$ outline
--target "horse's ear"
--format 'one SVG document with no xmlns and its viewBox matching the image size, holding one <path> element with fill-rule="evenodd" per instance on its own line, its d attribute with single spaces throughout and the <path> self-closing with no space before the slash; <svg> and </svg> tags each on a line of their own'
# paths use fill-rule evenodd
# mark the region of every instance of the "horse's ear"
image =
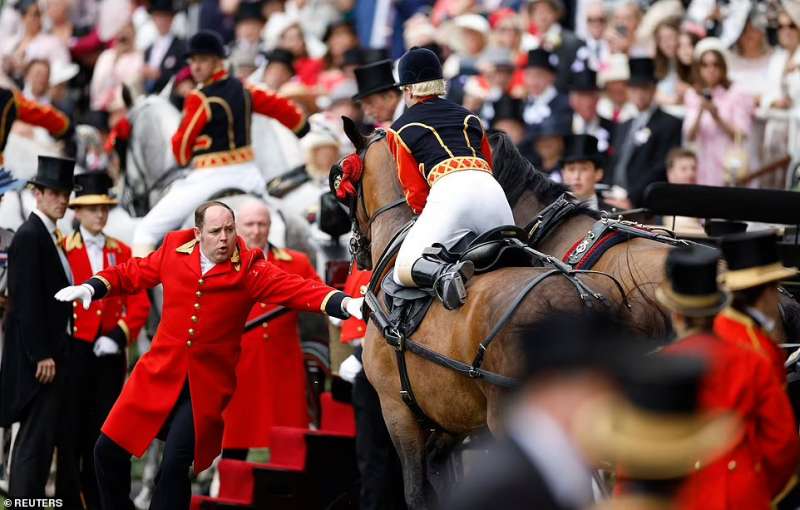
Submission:
<svg viewBox="0 0 800 510">
<path fill-rule="evenodd" d="M 359 131 L 354 121 L 346 116 L 342 116 L 343 127 L 346 135 L 353 144 L 357 152 L 362 151 L 366 146 L 367 140 Z"/>
</svg>

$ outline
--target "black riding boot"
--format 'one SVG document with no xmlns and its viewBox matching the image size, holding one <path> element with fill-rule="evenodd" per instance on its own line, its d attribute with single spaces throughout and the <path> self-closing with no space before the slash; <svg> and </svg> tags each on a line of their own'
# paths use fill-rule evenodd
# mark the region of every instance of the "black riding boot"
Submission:
<svg viewBox="0 0 800 510">
<path fill-rule="evenodd" d="M 411 276 L 413 280 L 420 288 L 433 289 L 435 293 L 441 300 L 446 309 L 453 310 L 463 305 L 466 299 L 466 290 L 465 285 L 467 281 L 474 273 L 474 264 L 470 261 L 463 261 L 453 264 L 421 258 L 412 265 Z"/>
</svg>

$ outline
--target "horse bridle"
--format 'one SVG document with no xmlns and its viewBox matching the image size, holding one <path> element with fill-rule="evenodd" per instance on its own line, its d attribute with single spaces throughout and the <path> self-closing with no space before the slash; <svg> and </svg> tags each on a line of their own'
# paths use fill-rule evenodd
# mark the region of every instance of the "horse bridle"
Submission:
<svg viewBox="0 0 800 510">
<path fill-rule="evenodd" d="M 374 221 L 384 213 L 406 203 L 405 197 L 398 199 L 379 208 L 371 215 L 367 209 L 365 201 L 362 180 L 363 182 L 363 172 L 357 183 L 355 196 L 349 206 L 349 213 L 352 226 L 352 234 L 349 244 L 349 250 L 360 270 L 372 270 L 371 245 L 371 240 L 368 234 Z M 373 144 L 384 139 L 387 134 L 384 130 L 378 128 L 368 139 L 364 147 L 358 151 L 358 156 L 363 162 L 367 152 Z M 363 210 L 366 217 L 366 233 L 360 229 L 358 218 L 358 212 L 359 204 Z"/>
</svg>

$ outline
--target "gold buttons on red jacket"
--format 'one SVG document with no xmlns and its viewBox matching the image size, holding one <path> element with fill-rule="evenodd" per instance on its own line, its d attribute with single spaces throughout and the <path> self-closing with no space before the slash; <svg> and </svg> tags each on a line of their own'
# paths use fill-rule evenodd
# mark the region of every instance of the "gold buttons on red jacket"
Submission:
<svg viewBox="0 0 800 510">
<path fill-rule="evenodd" d="M 732 460 L 728 462 L 727 467 L 729 471 L 732 471 L 736 469 L 737 465 L 736 461 L 734 460 Z"/>
<path fill-rule="evenodd" d="M 100 316 L 101 314 L 102 316 L 102 310 L 97 309 L 99 310 L 96 311 L 96 315 Z"/>
<path fill-rule="evenodd" d="M 198 318 L 196 315 L 192 315 L 194 316 L 191 316 L 191 321 L 195 323 L 197 323 L 199 319 Z"/>
<path fill-rule="evenodd" d="M 199 310 L 200 308 L 200 303 L 194 303 L 194 305 L 193 305 L 195 309 L 195 310 Z"/>
<path fill-rule="evenodd" d="M 198 280 L 198 285 L 201 285 L 201 287 L 204 283 L 204 278 L 203 280 L 202 278 Z"/>
<path fill-rule="evenodd" d="M 187 347 L 191 347 L 192 345 L 192 341 L 190 340 L 189 339 L 186 343 Z"/>
<path fill-rule="evenodd" d="M 194 336 L 195 334 L 195 330 L 193 328 L 189 328 L 188 330 L 188 334 L 191 336 Z"/>
<path fill-rule="evenodd" d="M 198 290 L 198 292 L 197 290 L 195 294 L 196 296 L 196 297 L 200 298 L 202 296 L 202 292 Z"/>
</svg>

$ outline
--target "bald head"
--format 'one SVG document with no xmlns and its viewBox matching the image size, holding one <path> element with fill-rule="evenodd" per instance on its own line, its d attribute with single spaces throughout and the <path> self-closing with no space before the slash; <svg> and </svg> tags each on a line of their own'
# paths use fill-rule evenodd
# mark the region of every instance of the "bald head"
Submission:
<svg viewBox="0 0 800 510">
<path fill-rule="evenodd" d="M 253 199 L 246 202 L 238 208 L 238 215 L 237 228 L 238 232 L 244 239 L 247 244 L 248 248 L 254 248 L 262 249 L 267 246 L 271 222 L 269 209 L 263 201 Z"/>
</svg>

